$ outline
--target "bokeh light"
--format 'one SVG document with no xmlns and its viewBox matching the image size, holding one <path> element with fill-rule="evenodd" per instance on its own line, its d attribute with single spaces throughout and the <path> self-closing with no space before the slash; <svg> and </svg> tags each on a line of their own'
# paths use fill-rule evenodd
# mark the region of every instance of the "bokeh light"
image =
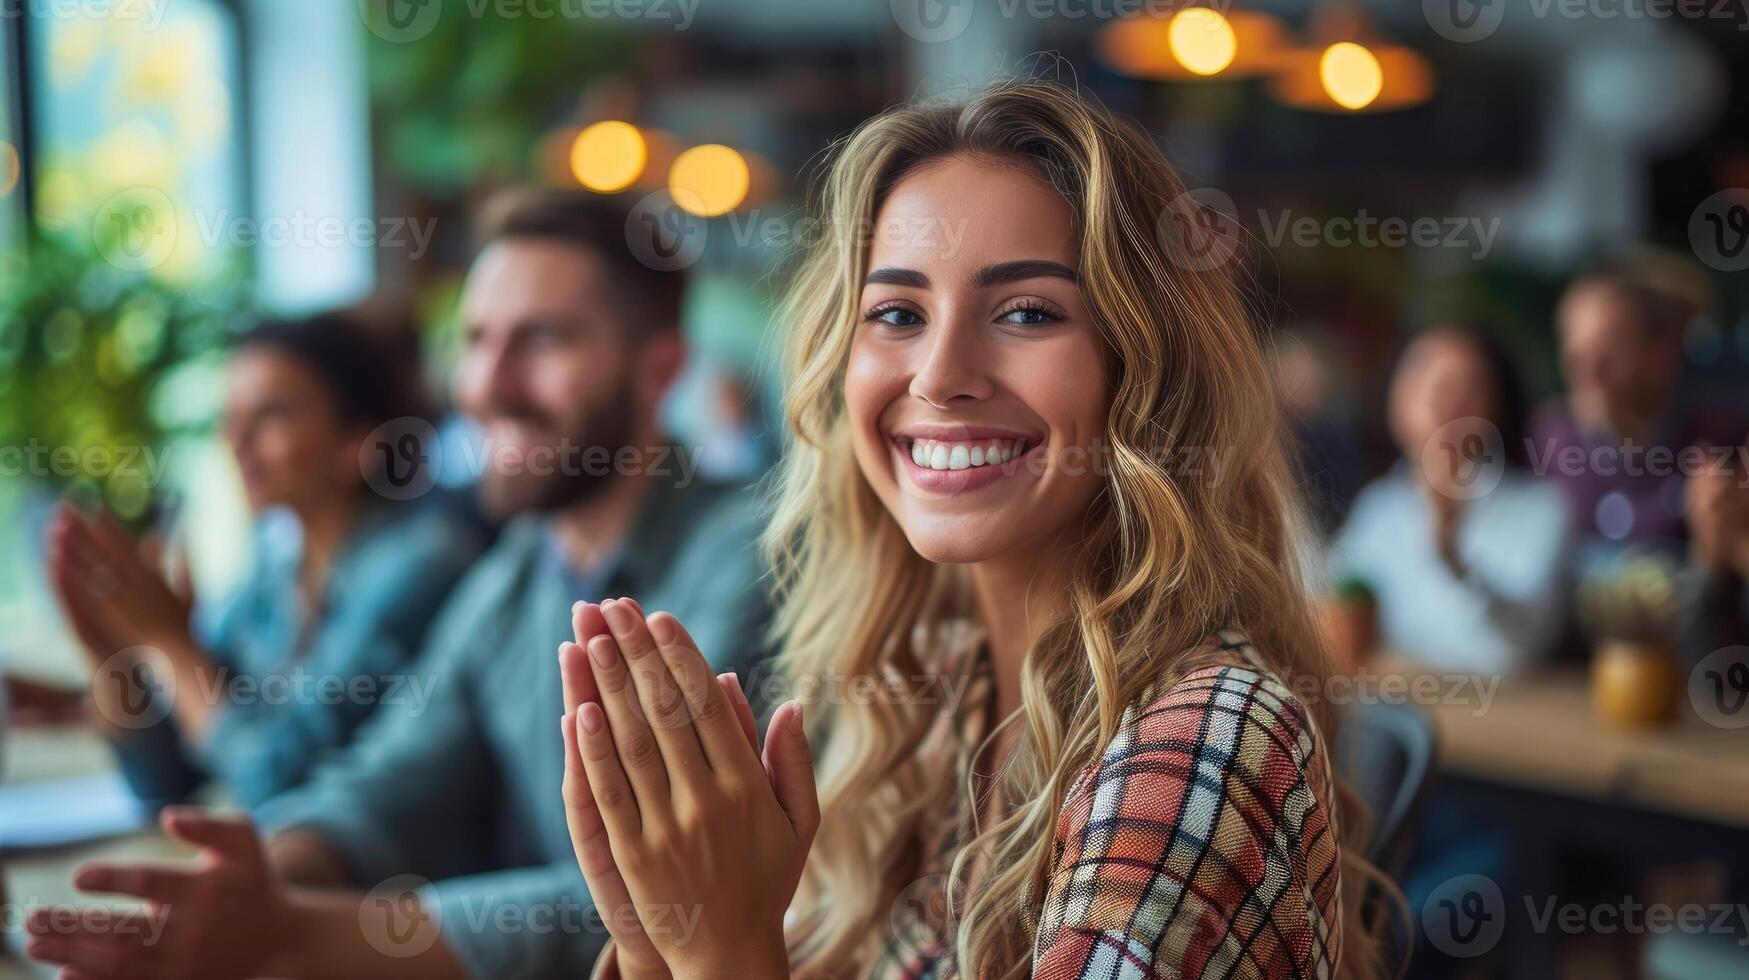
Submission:
<svg viewBox="0 0 1749 980">
<path fill-rule="evenodd" d="M 1326 92 L 1338 105 L 1351 110 L 1364 108 L 1378 98 L 1383 88 L 1383 72 L 1377 57 L 1362 44 L 1345 41 L 1330 45 L 1321 55 L 1319 63 L 1319 78 Z"/>
<path fill-rule="evenodd" d="M 1227 18 L 1213 9 L 1197 7 L 1183 10 L 1172 17 L 1168 30 L 1168 44 L 1175 59 L 1187 70 L 1197 75 L 1210 76 L 1218 74 L 1231 65 L 1237 53 L 1238 46 L 1236 33 Z"/>
<path fill-rule="evenodd" d="M 635 126 L 623 121 L 607 121 L 594 124 L 582 130 L 572 144 L 570 158 L 572 174 L 584 188 L 603 193 L 615 193 L 631 186 L 644 171 L 649 156 L 644 138 Z"/>
<path fill-rule="evenodd" d="M 675 202 L 684 210 L 703 217 L 712 217 L 724 214 L 739 206 L 746 198 L 751 184 L 751 174 L 746 160 L 735 149 L 719 144 L 707 144 L 690 148 L 677 157 L 669 173 L 669 190 Z"/>
</svg>

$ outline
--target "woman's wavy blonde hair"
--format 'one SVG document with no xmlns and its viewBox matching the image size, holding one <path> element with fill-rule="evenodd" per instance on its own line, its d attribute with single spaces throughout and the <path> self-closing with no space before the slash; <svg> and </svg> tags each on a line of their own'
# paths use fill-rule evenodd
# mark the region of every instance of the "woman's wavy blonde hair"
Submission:
<svg viewBox="0 0 1749 980">
<path fill-rule="evenodd" d="M 1113 386 L 1104 439 L 1109 449 L 1105 482 L 1072 562 L 1068 617 L 1046 629 L 1022 667 L 1023 736 L 996 778 L 1009 811 L 963 846 L 952 867 L 948 895 L 962 895 L 965 870 L 980 861 L 979 885 L 954 912 L 953 959 L 964 976 L 1024 975 L 1053 856 L 1054 828 L 1067 788 L 1116 733 L 1126 707 L 1186 673 L 1185 655 L 1217 629 L 1241 626 L 1285 680 L 1325 676 L 1325 656 L 1296 567 L 1294 483 L 1281 445 L 1266 364 L 1230 266 L 1209 267 L 1159 224 L 1184 218 L 1185 188 L 1163 155 L 1142 131 L 1054 82 L 1000 83 L 960 105 L 906 105 L 872 119 L 839 145 L 817 190 L 815 219 L 827 230 L 806 250 L 784 306 L 790 437 L 766 545 L 775 574 L 782 664 L 796 682 L 831 676 L 913 686 L 943 666 L 941 645 L 926 640 L 967 614 L 962 567 L 932 564 L 915 552 L 854 461 L 842 390 L 874 219 L 893 186 L 924 163 L 966 154 L 1020 164 L 1058 189 L 1077 215 L 1081 290 L 1106 344 Z M 791 914 L 790 943 L 800 973 L 846 977 L 867 972 L 900 891 L 919 874 L 926 823 L 959 787 L 952 768 L 919 751 L 936 717 L 927 697 L 900 697 L 827 704 L 810 721 L 829 734 L 818 764 L 823 819 Z M 1372 977 L 1371 945 L 1356 919 L 1367 870 L 1358 860 L 1356 808 L 1345 804 L 1344 945 L 1339 976 Z M 1334 722 L 1321 702 L 1308 705 L 1328 738 Z M 1175 469 L 1172 459 L 1206 464 Z"/>
</svg>

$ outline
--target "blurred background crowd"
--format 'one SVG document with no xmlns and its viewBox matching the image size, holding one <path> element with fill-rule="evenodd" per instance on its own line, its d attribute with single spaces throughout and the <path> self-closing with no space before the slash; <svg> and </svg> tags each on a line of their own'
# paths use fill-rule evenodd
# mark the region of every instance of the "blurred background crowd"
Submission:
<svg viewBox="0 0 1749 980">
<path fill-rule="evenodd" d="M 681 313 L 691 356 L 661 411 L 665 426 L 711 478 L 754 482 L 781 452 L 781 394 L 770 328 L 788 254 L 818 233 L 802 216 L 813 164 L 861 120 L 905 99 L 968 94 L 996 76 L 1045 75 L 1077 86 L 1153 133 L 1191 187 L 1157 229 L 1243 278 L 1302 463 L 1310 522 L 1305 560 L 1356 698 L 1405 705 L 1430 734 L 1392 735 L 1415 793 L 1383 796 L 1383 818 L 1406 825 L 1398 874 L 1418 938 L 1413 976 L 1749 977 L 1749 190 L 1749 5 L 1731 0 L 0 0 L 0 640 L 18 731 L 0 750 L 12 786 L 110 763 L 53 741 L 59 692 L 91 670 L 53 596 L 49 532 L 72 556 L 116 547 L 122 528 L 143 538 L 213 642 L 268 666 L 298 650 L 345 647 L 344 616 L 302 627 L 280 600 L 299 575 L 274 549 L 336 547 L 346 494 L 393 499 L 406 484 L 334 459 L 333 434 L 299 422 L 301 406 L 324 399 L 345 426 L 403 434 L 410 419 L 429 422 L 445 450 L 420 484 L 445 505 L 342 555 L 360 586 L 404 594 L 407 648 L 495 528 L 471 503 L 470 424 L 453 412 L 448 381 L 461 342 L 458 303 L 487 201 L 508 186 L 582 189 L 630 208 L 624 243 L 645 265 L 688 273 Z M 148 799 L 185 796 L 208 769 L 246 806 L 295 777 L 264 763 L 236 771 L 171 754 L 122 762 Z M 61 877 L 71 852 L 9 843 L 0 818 L 0 861 L 46 883 Z M 113 513 L 116 527 L 55 516 L 66 495 Z M 1433 682 L 1393 688 L 1404 671 Z"/>
</svg>

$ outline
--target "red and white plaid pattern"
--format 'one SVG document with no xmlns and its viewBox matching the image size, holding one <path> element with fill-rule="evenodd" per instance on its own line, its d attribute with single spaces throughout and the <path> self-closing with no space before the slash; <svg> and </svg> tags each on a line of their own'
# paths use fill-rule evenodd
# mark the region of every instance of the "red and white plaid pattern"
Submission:
<svg viewBox="0 0 1749 980">
<path fill-rule="evenodd" d="M 1239 633 L 1230 631 L 1211 638 L 1210 665 L 1196 670 L 1148 704 L 1133 706 L 1099 761 L 1085 769 L 1065 800 L 1055 832 L 1056 859 L 1033 947 L 1033 976 L 1053 980 L 1331 978 L 1340 952 L 1339 845 L 1332 817 L 1333 786 L 1328 759 L 1312 720 Z M 942 923 L 943 895 L 920 893 L 943 887 L 965 801 L 945 816 L 934 860 L 896 906 L 872 978 L 950 977 L 951 931 Z M 958 709 L 962 751 L 980 742 L 990 693 L 987 670 L 978 670 Z"/>
</svg>

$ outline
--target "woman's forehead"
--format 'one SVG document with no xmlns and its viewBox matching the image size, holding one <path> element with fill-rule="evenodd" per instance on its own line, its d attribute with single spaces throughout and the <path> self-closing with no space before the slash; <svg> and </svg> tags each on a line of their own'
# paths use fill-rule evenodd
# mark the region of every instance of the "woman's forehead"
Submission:
<svg viewBox="0 0 1749 980">
<path fill-rule="evenodd" d="M 1079 246 L 1072 209 L 1053 187 L 1021 169 L 971 157 L 956 157 L 923 166 L 898 183 L 882 206 L 871 230 L 870 267 L 893 266 L 918 269 L 923 266 L 976 268 L 1021 259 L 1049 260 L 1074 268 Z"/>
</svg>

